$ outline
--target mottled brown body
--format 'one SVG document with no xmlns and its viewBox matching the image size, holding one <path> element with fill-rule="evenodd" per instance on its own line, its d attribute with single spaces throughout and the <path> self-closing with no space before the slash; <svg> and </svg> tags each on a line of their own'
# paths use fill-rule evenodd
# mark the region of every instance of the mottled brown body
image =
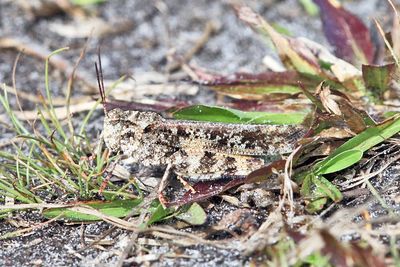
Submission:
<svg viewBox="0 0 400 267">
<path fill-rule="evenodd" d="M 241 176 L 246 175 L 250 172 L 263 166 L 269 157 L 291 152 L 295 143 L 304 134 L 304 127 L 296 125 L 259 125 L 200 122 L 165 119 L 154 112 L 115 109 L 107 111 L 104 124 L 104 137 L 106 145 L 110 150 L 124 154 L 133 162 L 139 163 L 145 166 L 156 166 L 171 165 L 175 173 L 192 181 L 217 179 L 226 176 Z"/>
</svg>

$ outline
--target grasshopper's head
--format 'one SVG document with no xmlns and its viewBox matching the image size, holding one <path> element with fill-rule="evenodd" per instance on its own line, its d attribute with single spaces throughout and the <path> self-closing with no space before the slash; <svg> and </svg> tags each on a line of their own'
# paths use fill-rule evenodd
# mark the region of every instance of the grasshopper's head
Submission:
<svg viewBox="0 0 400 267">
<path fill-rule="evenodd" d="M 143 152 L 145 152 L 145 147 L 149 145 L 146 136 L 150 134 L 151 126 L 159 123 L 163 118 L 158 114 L 154 112 L 128 110 L 124 110 L 117 108 L 108 111 L 105 115 L 103 135 L 106 145 L 111 151 L 122 154 L 133 159 L 131 161 L 139 161 Z"/>
<path fill-rule="evenodd" d="M 163 119 L 160 115 L 154 112 L 136 110 L 132 107 L 130 102 L 120 101 L 108 102 L 106 98 L 106 90 L 105 90 L 102 67 L 101 63 L 100 50 L 98 52 L 98 64 L 96 61 L 95 66 L 99 91 L 105 114 L 103 136 L 106 146 L 113 152 L 122 154 L 133 160 L 131 161 L 140 161 L 147 145 L 145 139 L 146 130 L 151 130 L 149 126 L 156 124 Z"/>
</svg>

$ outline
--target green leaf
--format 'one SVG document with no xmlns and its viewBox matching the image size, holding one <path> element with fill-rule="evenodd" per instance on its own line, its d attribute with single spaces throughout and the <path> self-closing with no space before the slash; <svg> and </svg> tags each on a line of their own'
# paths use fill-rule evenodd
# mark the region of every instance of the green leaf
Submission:
<svg viewBox="0 0 400 267">
<path fill-rule="evenodd" d="M 171 208 L 164 208 L 161 204 L 158 199 L 157 199 L 153 201 L 150 208 L 149 209 L 151 215 L 146 223 L 146 225 L 150 225 L 156 222 L 157 222 L 161 221 L 165 219 L 170 215 L 174 213 L 175 209 Z"/>
<path fill-rule="evenodd" d="M 342 195 L 338 188 L 325 178 L 322 176 L 313 176 L 313 181 L 316 186 L 316 190 L 314 193 L 318 198 L 318 195 L 321 196 L 325 197 L 326 196 L 336 202 L 341 201 L 342 197 Z"/>
<path fill-rule="evenodd" d="M 318 62 L 321 68 L 325 70 L 331 70 L 331 69 L 333 65 L 332 63 L 319 59 Z"/>
<path fill-rule="evenodd" d="M 306 207 L 306 211 L 309 213 L 313 213 L 317 212 L 321 210 L 327 202 L 327 198 L 325 197 L 321 198 L 320 198 L 312 200 L 308 203 Z"/>
<path fill-rule="evenodd" d="M 120 217 L 118 218 L 124 217 L 130 213 L 134 208 L 142 202 L 142 199 L 134 199 L 132 200 L 117 200 L 106 202 L 100 201 L 96 201 L 77 203 L 77 206 L 82 205 L 88 206 L 95 209 L 104 214 L 109 216 Z M 96 221 L 101 219 L 96 216 L 74 211 L 67 208 L 52 208 L 43 211 L 43 216 L 46 218 L 54 218 L 60 215 L 60 219 L 65 219 L 71 221 Z"/>
<path fill-rule="evenodd" d="M 385 118 L 389 118 L 397 115 L 400 115 L 400 113 L 397 111 L 387 111 L 383 113 L 383 117 Z"/>
<path fill-rule="evenodd" d="M 184 209 L 176 215 L 175 216 L 176 219 L 182 220 L 186 222 L 191 225 L 201 225 L 205 223 L 207 218 L 207 216 L 204 210 L 199 204 L 195 203 L 191 204 L 188 208 Z"/>
<path fill-rule="evenodd" d="M 395 64 L 393 63 L 380 66 L 368 65 L 362 65 L 362 73 L 363 79 L 365 83 L 366 88 L 372 96 L 376 99 L 381 100 L 383 99 L 383 95 L 386 91 L 390 89 L 390 84 L 392 80 L 395 69 Z"/>
<path fill-rule="evenodd" d="M 319 174 L 326 173 L 323 169 L 326 169 L 328 165 L 333 165 L 332 160 L 342 153 L 346 152 L 343 156 L 343 157 L 348 156 L 349 158 L 354 160 L 358 152 L 347 152 L 352 150 L 355 151 L 359 151 L 363 153 L 367 150 L 391 137 L 400 131 L 400 116 L 395 116 L 383 123 L 374 127 L 370 127 L 365 130 L 359 134 L 352 138 L 335 150 L 332 154 L 322 161 L 315 165 L 313 172 L 318 175 Z M 336 171 L 342 170 L 344 168 L 340 168 L 339 169 L 340 165 L 328 167 L 332 170 L 336 168 Z M 352 165 L 358 161 L 353 161 L 352 164 L 347 164 L 346 168 Z M 341 160 L 340 156 L 339 159 L 343 167 L 345 165 Z"/>
<path fill-rule="evenodd" d="M 309 266 L 328 267 L 330 267 L 332 266 L 329 261 L 329 257 L 321 254 L 319 251 L 315 251 L 317 252 L 314 252 L 305 258 L 304 263 L 308 263 L 310 265 L 306 265 Z"/>
<path fill-rule="evenodd" d="M 312 173 L 308 173 L 303 177 L 302 181 L 302 185 L 300 190 L 300 194 L 304 197 L 310 197 L 313 191 L 313 187 L 312 178 L 313 174 Z"/>
<path fill-rule="evenodd" d="M 322 176 L 317 176 L 311 173 L 307 175 L 304 179 L 300 192 L 302 196 L 312 200 L 320 199 L 321 198 L 328 197 L 335 201 L 340 201 L 342 198 L 341 192 L 330 182 Z"/>
<path fill-rule="evenodd" d="M 395 116 L 376 126 L 370 127 L 356 136 L 352 138 L 338 148 L 328 157 L 314 166 L 312 170 L 298 174 L 297 177 L 298 181 L 304 180 L 300 192 L 302 196 L 311 199 L 306 209 L 312 213 L 322 208 L 328 197 L 334 201 L 340 201 L 342 196 L 339 190 L 325 178 L 321 175 L 340 171 L 354 164 L 360 160 L 365 151 L 391 137 L 400 131 L 400 116 Z"/>
<path fill-rule="evenodd" d="M 246 112 L 238 110 L 220 107 L 200 105 L 195 105 L 193 106 L 187 107 L 174 112 L 173 116 L 177 119 L 203 121 L 229 123 L 258 124 L 300 124 L 305 117 L 306 113 L 286 113 L 288 114 L 280 113 L 256 112 Z"/>
<path fill-rule="evenodd" d="M 307 211 L 311 213 L 315 212 L 323 208 L 329 198 L 334 201 L 337 202 L 342 199 L 342 195 L 335 185 L 334 185 L 322 176 L 317 176 L 311 173 L 304 178 L 304 180 L 300 192 L 303 197 L 307 198 L 309 202 L 306 207 Z"/>
<path fill-rule="evenodd" d="M 360 160 L 362 159 L 363 153 L 362 151 L 358 150 L 347 150 L 329 159 L 317 172 L 317 174 L 327 174 L 336 172 L 344 169 L 356 163 Z"/>
</svg>

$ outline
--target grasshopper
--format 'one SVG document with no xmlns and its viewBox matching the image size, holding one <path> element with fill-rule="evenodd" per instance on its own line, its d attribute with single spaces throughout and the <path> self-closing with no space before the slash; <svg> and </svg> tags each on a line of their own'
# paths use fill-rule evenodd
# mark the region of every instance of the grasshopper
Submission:
<svg viewBox="0 0 400 267">
<path fill-rule="evenodd" d="M 166 170 L 159 186 L 158 192 L 160 201 L 166 203 L 161 194 L 172 171 L 188 187 L 187 179 L 192 182 L 209 181 L 225 178 L 242 177 L 270 162 L 272 158 L 292 151 L 297 140 L 301 138 L 305 131 L 304 127 L 300 125 L 260 125 L 205 122 L 166 119 L 156 112 L 125 109 L 115 107 L 111 109 L 105 108 L 105 115 L 103 135 L 106 145 L 111 151 L 120 153 L 129 158 L 131 162 L 139 163 L 145 166 L 166 166 Z M 96 64 L 100 91 L 105 102 L 104 87 L 102 80 L 101 66 L 99 71 Z"/>
</svg>

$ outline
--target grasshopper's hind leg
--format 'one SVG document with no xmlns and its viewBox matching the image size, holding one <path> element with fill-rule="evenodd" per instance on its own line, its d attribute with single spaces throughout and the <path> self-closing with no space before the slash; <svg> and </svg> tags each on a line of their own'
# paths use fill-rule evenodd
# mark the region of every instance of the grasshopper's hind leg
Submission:
<svg viewBox="0 0 400 267">
<path fill-rule="evenodd" d="M 177 178 L 181 183 L 184 187 L 185 189 L 189 191 L 189 190 L 193 193 L 197 192 L 196 191 L 190 184 L 189 182 L 185 180 L 183 176 L 179 175 L 177 175 Z"/>
<path fill-rule="evenodd" d="M 168 202 L 163 194 L 163 191 L 166 187 L 168 182 L 168 178 L 170 177 L 172 169 L 172 164 L 169 163 L 159 184 L 157 192 L 159 200 L 163 207 L 165 208 Z"/>
</svg>

